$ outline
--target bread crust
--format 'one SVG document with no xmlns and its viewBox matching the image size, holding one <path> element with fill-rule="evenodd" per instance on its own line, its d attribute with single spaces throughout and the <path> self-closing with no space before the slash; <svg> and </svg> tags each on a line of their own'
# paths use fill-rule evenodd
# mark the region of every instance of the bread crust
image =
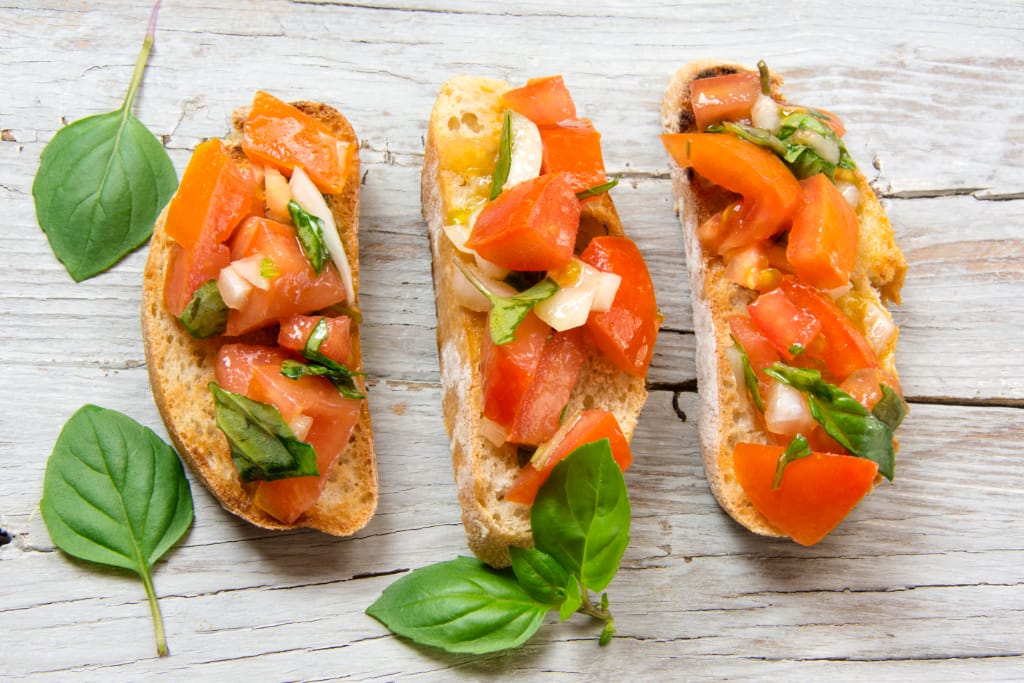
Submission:
<svg viewBox="0 0 1024 683">
<path fill-rule="evenodd" d="M 480 433 L 483 407 L 480 347 L 487 315 L 466 310 L 455 301 L 453 286 L 459 254 L 443 232 L 449 212 L 464 197 L 466 188 L 481 180 L 446 169 L 443 158 L 469 138 L 487 146 L 500 132 L 500 95 L 510 88 L 506 82 L 460 75 L 444 83 L 433 109 L 426 141 L 421 183 L 421 206 L 430 241 L 437 321 L 437 334 L 444 420 L 451 442 L 453 465 L 468 546 L 481 560 L 495 567 L 510 565 L 509 546 L 532 547 L 529 506 L 503 500 L 520 469 L 516 446 L 495 446 Z M 646 397 L 645 380 L 618 370 L 594 349 L 588 349 L 588 357 L 566 410 L 566 415 L 587 408 L 600 408 L 614 413 L 627 439 L 631 438 Z M 623 235 L 623 228 L 608 194 L 584 203 L 578 247 L 595 235 Z M 489 170 L 484 178 L 489 188 Z"/>
<path fill-rule="evenodd" d="M 703 398 L 698 427 L 703 463 L 710 489 L 722 508 L 736 521 L 753 532 L 768 536 L 785 535 L 752 506 L 735 476 L 732 459 L 732 450 L 738 442 L 770 443 L 757 413 L 739 385 L 727 352 L 732 345 L 727 318 L 743 313 L 754 297 L 754 293 L 724 279 L 722 259 L 705 254 L 697 237 L 698 226 L 736 197 L 670 161 L 673 193 L 683 232 L 693 311 L 698 389 Z M 858 169 L 855 180 L 862 199 L 857 214 L 860 230 L 857 264 L 851 277 L 852 290 L 858 297 L 883 305 L 886 300 L 897 302 L 906 270 L 906 260 L 896 245 L 893 230 L 880 203 L 863 174 Z M 697 78 L 737 72 L 757 72 L 742 64 L 706 59 L 688 63 L 672 76 L 664 94 L 660 120 L 665 133 L 696 132 L 690 104 L 690 83 Z M 895 337 L 879 359 L 883 369 L 895 376 Z M 777 97 L 783 79 L 773 72 L 771 79 L 773 95 Z"/>
<path fill-rule="evenodd" d="M 215 425 L 215 409 L 208 383 L 214 380 L 215 355 L 226 338 L 194 339 L 164 307 L 164 282 L 173 242 L 165 233 L 166 208 L 156 222 L 143 277 L 142 324 L 146 361 L 154 398 L 172 441 L 190 468 L 228 511 L 257 526 L 268 529 L 313 528 L 332 535 L 351 535 L 366 525 L 375 511 L 378 497 L 377 471 L 368 401 L 362 401 L 359 421 L 343 454 L 332 467 L 318 502 L 291 524 L 284 524 L 253 505 L 252 496 L 256 483 L 242 483 L 233 464 L 227 439 Z M 358 155 L 354 155 L 343 192 L 325 197 L 336 221 L 351 266 L 355 289 L 358 295 L 358 262 L 359 170 Z M 304 101 L 291 103 L 330 128 L 342 140 L 358 146 L 358 140 L 348 120 L 334 108 L 321 103 Z M 243 107 L 233 114 L 234 133 L 224 142 L 239 161 L 244 162 L 240 141 L 241 127 L 247 112 Z M 362 371 L 358 325 L 352 324 L 351 370 Z M 229 340 L 247 343 L 273 343 L 275 338 L 265 329 Z"/>
</svg>

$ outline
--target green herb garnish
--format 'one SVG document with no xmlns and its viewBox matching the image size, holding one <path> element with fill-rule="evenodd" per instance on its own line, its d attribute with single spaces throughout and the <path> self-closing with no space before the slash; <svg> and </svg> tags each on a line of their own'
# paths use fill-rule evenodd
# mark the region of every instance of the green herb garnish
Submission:
<svg viewBox="0 0 1024 683">
<path fill-rule="evenodd" d="M 294 200 L 289 200 L 288 208 L 302 249 L 317 275 L 321 274 L 328 257 L 327 250 L 323 240 L 324 224 L 322 219 L 306 211 Z"/>
<path fill-rule="evenodd" d="M 771 96 L 771 82 L 770 73 L 766 63 L 764 60 L 759 60 L 757 64 L 759 75 L 761 93 L 768 96 Z"/>
<path fill-rule="evenodd" d="M 882 384 L 881 387 L 882 396 L 872 409 L 872 414 L 888 426 L 891 430 L 895 431 L 903 421 L 907 412 L 907 405 L 903 398 L 894 390 L 886 384 Z"/>
<path fill-rule="evenodd" d="M 494 294 L 478 276 L 459 259 L 455 259 L 456 265 L 469 280 L 491 303 L 489 330 L 493 343 L 500 345 L 515 340 L 515 330 L 535 304 L 551 297 L 560 289 L 559 285 L 550 278 L 546 278 L 524 291 L 510 297 L 502 297 Z"/>
<path fill-rule="evenodd" d="M 616 176 L 610 180 L 604 183 L 581 191 L 576 194 L 577 199 L 581 201 L 608 192 L 618 184 L 622 174 L 616 174 Z"/>
<path fill-rule="evenodd" d="M 260 263 L 260 276 L 268 279 L 279 276 L 279 272 L 273 260 L 269 257 L 264 257 Z"/>
<path fill-rule="evenodd" d="M 501 194 L 503 186 L 507 181 L 511 166 L 512 149 L 513 145 L 512 124 L 512 110 L 506 109 L 504 113 L 499 143 L 499 151 L 490 191 L 489 200 L 493 201 Z"/>
<path fill-rule="evenodd" d="M 158 654 L 164 657 L 168 652 L 162 617 L 151 576 L 152 567 L 184 534 L 193 521 L 193 506 L 189 484 L 176 453 L 151 430 L 118 412 L 87 404 L 77 411 L 64 426 L 47 463 L 40 508 L 45 525 L 54 543 L 65 553 L 91 562 L 123 568 L 136 573 L 142 580 L 153 620 Z"/>
<path fill-rule="evenodd" d="M 354 373 L 346 367 L 321 353 L 320 349 L 328 336 L 329 328 L 326 318 L 321 318 L 313 328 L 306 340 L 303 351 L 303 355 L 310 363 L 303 363 L 292 360 L 286 360 L 282 365 L 281 374 L 291 379 L 297 379 L 303 376 L 320 376 L 325 377 L 333 383 L 343 397 L 353 399 L 362 399 L 366 397 L 356 386 L 353 377 L 363 373 Z"/>
<path fill-rule="evenodd" d="M 753 403 L 758 410 L 763 413 L 764 409 L 763 400 L 760 393 L 759 380 L 753 368 L 748 355 L 745 350 L 735 337 L 730 335 L 736 350 L 740 353 L 746 388 L 749 395 Z"/>
<path fill-rule="evenodd" d="M 208 338 L 223 333 L 226 328 L 228 308 L 220 294 L 216 280 L 209 280 L 198 288 L 190 301 L 179 318 L 181 323 L 191 336 L 198 338 Z"/>
<path fill-rule="evenodd" d="M 792 462 L 812 455 L 808 440 L 801 434 L 797 434 L 791 441 L 779 459 L 773 478 L 771 490 L 777 490 L 781 485 L 782 480 L 785 467 Z"/>
</svg>

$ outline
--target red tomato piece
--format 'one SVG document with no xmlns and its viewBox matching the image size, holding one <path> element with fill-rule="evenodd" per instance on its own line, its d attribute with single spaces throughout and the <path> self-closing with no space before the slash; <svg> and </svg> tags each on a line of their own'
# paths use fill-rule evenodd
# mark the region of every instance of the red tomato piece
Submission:
<svg viewBox="0 0 1024 683">
<path fill-rule="evenodd" d="M 301 249 L 292 227 L 267 219 L 253 217 L 242 225 L 232 243 L 232 260 L 259 254 L 272 260 L 278 275 L 269 279 L 269 290 L 253 288 L 243 310 L 229 310 L 226 335 L 236 336 L 292 315 L 305 314 L 325 308 L 345 299 L 345 288 L 333 264 L 328 264 L 318 277 Z"/>
<path fill-rule="evenodd" d="M 218 277 L 222 268 L 230 264 L 230 249 L 224 244 L 202 241 L 189 251 L 175 245 L 170 256 L 170 265 L 166 272 L 164 287 L 164 304 L 167 311 L 176 317 L 181 316 L 198 288 L 208 281 Z"/>
<path fill-rule="evenodd" d="M 282 347 L 297 351 L 301 353 L 304 349 L 307 341 L 315 326 L 323 319 L 327 321 L 328 331 L 325 339 L 319 348 L 319 352 L 325 356 L 343 365 L 348 362 L 350 351 L 350 337 L 351 319 L 347 316 L 330 317 L 297 315 L 286 318 L 281 321 L 277 342 Z"/>
<path fill-rule="evenodd" d="M 758 73 L 748 72 L 740 72 L 726 75 L 693 80 L 690 85 L 690 100 L 698 131 L 704 131 L 708 126 L 725 121 L 738 121 L 750 118 L 752 107 L 761 92 L 760 77 Z"/>
<path fill-rule="evenodd" d="M 622 279 L 610 310 L 605 312 L 591 312 L 584 326 L 586 340 L 598 349 L 620 370 L 639 377 L 645 376 L 653 354 L 659 319 L 659 314 L 650 275 L 643 257 L 636 245 L 626 237 L 602 236 L 592 239 L 579 257 L 582 261 L 602 271 L 619 275 Z"/>
<path fill-rule="evenodd" d="M 881 385 L 887 381 L 880 368 L 872 367 L 858 369 L 852 373 L 839 385 L 840 389 L 850 395 L 868 410 L 872 410 L 877 402 L 881 399 L 882 395 Z"/>
<path fill-rule="evenodd" d="M 508 442 L 536 446 L 551 438 L 558 429 L 560 418 L 574 388 L 586 358 L 586 354 L 580 327 L 560 332 L 554 332 L 545 342 L 533 379 L 515 416 L 508 437 Z"/>
<path fill-rule="evenodd" d="M 579 192 L 606 183 L 607 179 L 600 143 L 601 136 L 588 119 L 570 119 L 557 124 L 539 126 L 543 147 L 541 173 L 555 173 L 563 171 L 569 173 L 574 191 Z"/>
<path fill-rule="evenodd" d="M 749 244 L 729 251 L 721 256 L 725 265 L 724 277 L 728 280 L 746 288 L 763 292 L 775 288 L 781 282 L 782 272 L 776 268 L 771 267 L 770 251 L 776 246 L 773 242 L 763 241 Z"/>
<path fill-rule="evenodd" d="M 218 351 L 214 369 L 217 383 L 225 390 L 238 394 L 246 395 L 253 372 L 253 368 L 257 366 L 279 364 L 291 357 L 286 351 L 276 347 L 234 343 L 221 346 Z"/>
<path fill-rule="evenodd" d="M 607 438 L 610 444 L 613 457 L 624 472 L 632 463 L 631 449 L 614 415 L 606 410 L 583 410 L 569 423 L 559 430 L 564 436 L 555 435 L 547 445 L 547 453 L 543 455 L 542 461 L 534 465 L 532 462 L 523 467 L 504 498 L 508 501 L 530 505 L 534 502 L 537 492 L 557 463 L 561 461 L 580 446 Z"/>
<path fill-rule="evenodd" d="M 557 123 L 566 119 L 576 119 L 576 109 L 574 103 L 561 75 L 528 79 L 526 86 L 508 91 L 501 98 L 504 105 L 525 116 L 539 126 Z"/>
<path fill-rule="evenodd" d="M 821 323 L 821 335 L 818 341 L 807 349 L 807 356 L 822 361 L 833 376 L 834 383 L 839 384 L 855 371 L 862 368 L 877 367 L 879 362 L 862 334 L 857 330 L 829 296 L 814 288 L 789 278 L 784 278 L 780 287 L 794 304 L 808 312 Z"/>
<path fill-rule="evenodd" d="M 734 202 L 721 211 L 708 218 L 698 227 L 697 236 L 703 249 L 709 254 L 717 255 L 721 253 L 721 246 L 725 239 L 740 227 L 740 219 L 743 207 L 741 202 Z"/>
<path fill-rule="evenodd" d="M 844 197 L 824 174 L 818 174 L 800 182 L 805 198 L 804 204 L 794 215 L 789 235 L 786 256 L 796 277 L 812 286 L 824 289 L 833 289 L 847 284 L 857 259 L 859 229 L 856 215 Z"/>
<path fill-rule="evenodd" d="M 738 315 L 729 318 L 728 323 L 731 334 L 743 349 L 747 356 L 752 368 L 760 381 L 765 383 L 771 380 L 764 372 L 764 369 L 779 361 L 781 356 L 774 345 L 764 337 L 749 317 Z M 767 387 L 762 386 L 762 396 Z"/>
<path fill-rule="evenodd" d="M 784 359 L 790 360 L 807 349 L 821 331 L 822 323 L 805 310 L 794 304 L 780 287 L 762 294 L 753 302 L 747 306 L 747 310 L 758 329 L 775 348 Z"/>
<path fill-rule="evenodd" d="M 321 192 L 337 194 L 344 190 L 350 164 L 355 162 L 356 146 L 340 139 L 325 125 L 298 109 L 265 92 L 259 91 L 255 96 L 248 116 L 243 127 L 243 149 L 248 156 L 262 164 L 274 167 L 289 177 L 296 166 L 301 166 Z"/>
<path fill-rule="evenodd" d="M 733 460 L 736 477 L 750 501 L 773 525 L 802 545 L 808 546 L 817 543 L 843 520 L 856 505 L 872 488 L 878 467 L 873 461 L 853 456 L 818 453 L 790 462 L 785 468 L 779 489 L 772 490 L 772 483 L 778 460 L 784 451 L 783 447 L 739 442 L 734 450 Z"/>
<path fill-rule="evenodd" d="M 477 219 L 466 245 L 485 259 L 504 268 L 523 271 L 544 271 L 559 268 L 567 264 L 571 258 L 579 225 L 581 209 L 570 174 L 564 172 L 543 175 L 516 185 L 499 195 L 497 199 L 487 204 Z"/>
<path fill-rule="evenodd" d="M 492 420 L 507 429 L 511 427 L 536 373 L 547 338 L 552 329 L 531 311 L 517 327 L 514 341 L 495 346 L 485 328 L 482 336 L 481 353 L 483 408 L 484 416 Z"/>
<path fill-rule="evenodd" d="M 676 163 L 683 168 L 692 168 L 706 179 L 743 196 L 742 207 L 736 229 L 722 240 L 719 249 L 725 251 L 754 242 L 770 238 L 784 230 L 803 201 L 803 194 L 799 183 L 782 161 L 774 154 L 766 149 L 727 134 L 699 133 L 695 134 L 665 134 L 661 136 L 664 145 Z"/>
</svg>

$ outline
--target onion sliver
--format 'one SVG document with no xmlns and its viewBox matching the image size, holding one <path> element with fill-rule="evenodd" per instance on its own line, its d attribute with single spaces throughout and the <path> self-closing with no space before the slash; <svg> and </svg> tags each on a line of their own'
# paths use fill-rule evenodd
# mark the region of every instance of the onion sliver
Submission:
<svg viewBox="0 0 1024 683">
<path fill-rule="evenodd" d="M 340 274 L 348 303 L 355 303 L 355 296 L 352 272 L 332 213 L 323 196 L 301 167 L 294 167 L 289 186 L 294 200 L 307 212 L 323 220 L 323 242 Z"/>
<path fill-rule="evenodd" d="M 253 286 L 234 269 L 231 264 L 221 270 L 217 280 L 218 291 L 226 306 L 232 309 L 239 310 L 245 306 Z"/>
</svg>

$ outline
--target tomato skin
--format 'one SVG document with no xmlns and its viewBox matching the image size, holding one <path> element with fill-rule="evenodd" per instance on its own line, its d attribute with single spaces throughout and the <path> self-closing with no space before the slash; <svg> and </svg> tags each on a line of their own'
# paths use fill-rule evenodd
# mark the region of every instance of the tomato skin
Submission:
<svg viewBox="0 0 1024 683">
<path fill-rule="evenodd" d="M 689 134 L 663 134 L 661 138 L 668 152 L 681 168 L 692 168 L 707 180 L 743 196 L 742 208 L 736 229 L 724 238 L 719 246 L 720 252 L 772 237 L 787 228 L 790 220 L 803 201 L 803 194 L 799 183 L 782 161 L 772 152 L 728 134 L 708 133 Z"/>
<path fill-rule="evenodd" d="M 487 332 L 488 326 L 484 327 L 481 349 L 481 362 L 483 410 L 484 416 L 507 429 L 511 427 L 536 373 L 547 338 L 552 329 L 531 311 L 517 327 L 514 340 L 501 345 L 495 345 Z"/>
<path fill-rule="evenodd" d="M 555 75 L 529 79 L 525 86 L 507 91 L 502 95 L 501 100 L 504 105 L 525 116 L 539 126 L 554 124 L 567 119 L 576 119 L 575 105 L 561 75 Z"/>
<path fill-rule="evenodd" d="M 293 167 L 301 166 L 321 192 L 337 194 L 345 188 L 350 164 L 355 163 L 355 145 L 337 138 L 329 128 L 300 110 L 265 92 L 257 91 L 248 116 L 244 123 L 242 147 L 246 155 L 262 164 L 274 167 L 290 178 Z"/>
<path fill-rule="evenodd" d="M 750 118 L 751 110 L 761 92 L 760 75 L 752 72 L 739 72 L 718 76 L 693 80 L 690 85 L 690 100 L 695 118 L 696 128 L 702 132 L 709 126 L 726 120 L 737 121 Z"/>
<path fill-rule="evenodd" d="M 591 312 L 584 326 L 585 339 L 597 348 L 619 369 L 637 377 L 645 376 L 653 355 L 659 317 L 652 280 L 642 255 L 630 238 L 613 236 L 602 236 L 592 239 L 580 256 L 580 260 L 602 271 L 619 275 L 622 279 L 610 310 L 605 312 Z"/>
<path fill-rule="evenodd" d="M 223 345 L 219 348 L 214 369 L 217 383 L 225 390 L 246 396 L 255 366 L 279 364 L 292 356 L 288 352 L 276 347 L 234 343 Z"/>
<path fill-rule="evenodd" d="M 737 479 L 751 502 L 771 523 L 798 543 L 807 546 L 817 543 L 843 520 L 856 505 L 872 488 L 878 467 L 873 461 L 854 456 L 818 453 L 790 462 L 785 468 L 779 489 L 772 490 L 771 486 L 778 460 L 784 451 L 784 447 L 739 442 L 733 451 L 733 463 Z"/>
<path fill-rule="evenodd" d="M 164 304 L 167 311 L 176 317 L 180 317 L 198 288 L 206 282 L 217 278 L 222 268 L 226 267 L 231 261 L 229 248 L 224 244 L 202 241 L 189 251 L 174 244 L 169 259 L 169 266 L 166 270 L 164 289 Z"/>
<path fill-rule="evenodd" d="M 562 172 L 544 175 L 517 184 L 486 205 L 478 217 L 466 245 L 485 259 L 504 268 L 523 271 L 545 271 L 559 268 L 567 264 L 571 258 L 578 228 L 581 210 L 580 203 L 576 197 L 571 174 Z"/>
<path fill-rule="evenodd" d="M 846 284 L 856 263 L 859 231 L 856 214 L 834 184 L 822 173 L 800 181 L 806 201 L 794 215 L 789 235 L 786 255 L 794 274 L 809 285 L 823 289 L 833 289 Z"/>
<path fill-rule="evenodd" d="M 754 302 L 747 306 L 747 310 L 756 327 L 785 360 L 792 360 L 797 354 L 791 350 L 794 345 L 807 349 L 821 331 L 822 325 L 814 316 L 795 304 L 780 287 L 761 294 Z"/>
<path fill-rule="evenodd" d="M 277 343 L 282 347 L 296 351 L 300 353 L 304 350 L 306 343 L 315 326 L 324 318 L 327 322 L 328 330 L 327 335 L 318 350 L 321 354 L 343 365 L 348 362 L 351 348 L 350 339 L 351 319 L 347 316 L 328 317 L 296 315 L 281 320 Z"/>
<path fill-rule="evenodd" d="M 555 332 L 546 339 L 532 382 L 526 392 L 509 431 L 508 442 L 536 446 L 551 438 L 558 429 L 560 417 L 571 395 L 586 359 L 586 353 L 580 327 L 560 332 Z"/>
<path fill-rule="evenodd" d="M 552 445 L 542 462 L 536 465 L 529 463 L 521 469 L 520 473 L 505 496 L 506 501 L 532 505 L 539 489 L 546 480 L 557 463 L 562 460 L 580 446 L 608 438 L 614 459 L 624 472 L 632 463 L 631 449 L 614 415 L 607 411 L 594 409 L 582 411 L 574 418 L 572 425 L 562 438 Z"/>
<path fill-rule="evenodd" d="M 588 119 L 570 119 L 557 124 L 539 126 L 543 147 L 541 173 L 567 172 L 571 177 L 573 191 L 578 192 L 606 183 L 607 179 L 600 142 L 601 136 Z"/>
</svg>

